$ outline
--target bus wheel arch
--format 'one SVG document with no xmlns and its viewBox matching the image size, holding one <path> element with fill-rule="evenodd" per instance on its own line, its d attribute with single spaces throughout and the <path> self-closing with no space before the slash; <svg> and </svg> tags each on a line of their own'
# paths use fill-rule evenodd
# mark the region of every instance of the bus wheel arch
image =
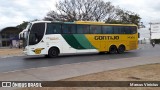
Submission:
<svg viewBox="0 0 160 90">
<path fill-rule="evenodd" d="M 117 48 L 117 51 L 119 54 L 124 53 L 124 52 L 126 49 L 125 45 L 122 44 L 118 46 L 120 47 Z"/>
<path fill-rule="evenodd" d="M 116 45 L 111 45 L 109 48 L 109 52 L 110 54 L 114 54 L 117 53 L 117 49 Z"/>
<path fill-rule="evenodd" d="M 59 55 L 60 51 L 58 47 L 50 47 L 48 51 L 48 56 L 52 58 L 55 57 L 57 57 Z"/>
</svg>

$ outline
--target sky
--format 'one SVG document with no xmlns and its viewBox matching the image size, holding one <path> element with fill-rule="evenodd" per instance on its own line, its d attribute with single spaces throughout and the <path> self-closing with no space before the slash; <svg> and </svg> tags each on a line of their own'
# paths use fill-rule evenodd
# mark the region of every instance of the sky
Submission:
<svg viewBox="0 0 160 90">
<path fill-rule="evenodd" d="M 160 0 L 154 0 L 156 1 L 150 0 L 109 0 L 116 6 L 118 6 L 126 10 L 128 10 L 136 13 L 139 14 L 142 19 L 141 21 L 146 25 L 148 26 L 148 23 L 151 22 L 156 22 L 160 21 L 160 15 L 159 17 L 160 13 Z"/>
<path fill-rule="evenodd" d="M 11 26 L 16 26 L 20 24 L 24 21 L 30 21 L 36 19 L 43 19 L 47 13 L 48 12 L 52 10 L 55 10 L 55 5 L 57 1 L 58 0 L 0 0 L 0 30 L 6 27 Z"/>
<path fill-rule="evenodd" d="M 43 19 L 47 13 L 48 12 L 52 10 L 56 10 L 55 7 L 56 2 L 60 1 L 58 0 L 0 0 L 0 30 L 6 27 L 11 26 L 15 26 L 20 24 L 24 21 L 28 21 L 36 19 Z M 141 21 L 147 26 L 150 21 L 159 20 L 160 22 L 160 0 L 154 0 L 156 1 L 150 0 L 105 0 L 103 1 L 108 1 L 112 2 L 113 5 L 118 6 L 126 10 L 128 10 L 136 13 L 139 14 L 142 19 Z"/>
</svg>

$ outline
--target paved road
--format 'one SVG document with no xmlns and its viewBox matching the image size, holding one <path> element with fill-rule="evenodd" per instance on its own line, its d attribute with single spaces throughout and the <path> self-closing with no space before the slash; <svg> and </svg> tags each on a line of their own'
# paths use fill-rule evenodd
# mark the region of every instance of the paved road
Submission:
<svg viewBox="0 0 160 90">
<path fill-rule="evenodd" d="M 22 56 L 12 57 L 4 58 L 0 58 L 0 72 L 5 72 L 17 70 L 27 69 L 32 68 L 45 67 L 58 65 L 67 64 L 82 62 L 96 61 L 101 60 L 110 60 L 122 58 L 128 58 L 137 57 L 154 56 L 159 56 L 160 54 L 160 45 L 158 45 L 155 47 L 154 48 L 149 45 L 142 45 L 141 44 L 140 49 L 132 51 L 126 52 L 123 54 L 108 54 L 100 55 L 96 53 L 91 54 L 71 55 L 65 55 L 55 58 L 44 58 L 44 56 Z"/>
</svg>

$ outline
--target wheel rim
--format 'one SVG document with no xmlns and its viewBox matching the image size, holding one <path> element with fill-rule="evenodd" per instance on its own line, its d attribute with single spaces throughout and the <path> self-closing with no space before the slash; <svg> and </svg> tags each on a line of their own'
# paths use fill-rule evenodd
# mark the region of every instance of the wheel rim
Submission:
<svg viewBox="0 0 160 90">
<path fill-rule="evenodd" d="M 123 53 L 125 50 L 124 46 L 120 46 L 118 50 L 119 53 Z"/>
<path fill-rule="evenodd" d="M 58 55 L 56 54 L 58 53 L 54 50 L 52 50 L 51 54 L 54 56 Z"/>
<path fill-rule="evenodd" d="M 110 52 L 110 53 L 114 53 L 112 54 L 116 53 L 116 48 L 115 47 L 111 47 Z"/>
<path fill-rule="evenodd" d="M 57 57 L 58 56 L 58 52 L 57 49 L 53 48 L 52 47 L 49 51 L 49 55 L 48 53 L 49 57 Z"/>
</svg>

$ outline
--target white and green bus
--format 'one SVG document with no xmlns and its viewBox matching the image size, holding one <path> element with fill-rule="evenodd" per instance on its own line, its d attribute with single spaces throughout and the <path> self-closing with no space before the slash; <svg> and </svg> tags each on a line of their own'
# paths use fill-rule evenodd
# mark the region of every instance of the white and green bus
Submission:
<svg viewBox="0 0 160 90">
<path fill-rule="evenodd" d="M 36 21 L 28 24 L 27 28 L 22 32 L 18 35 L 24 38 L 25 46 L 24 52 L 28 55 L 46 55 L 50 57 L 55 57 L 59 55 L 59 54 L 74 53 L 79 53 L 96 52 L 103 53 L 107 52 L 112 53 L 122 53 L 129 50 L 134 50 L 138 48 L 138 39 L 137 26 L 133 24 L 107 24 L 100 22 L 79 21 L 75 22 L 62 22 L 42 21 Z"/>
</svg>

